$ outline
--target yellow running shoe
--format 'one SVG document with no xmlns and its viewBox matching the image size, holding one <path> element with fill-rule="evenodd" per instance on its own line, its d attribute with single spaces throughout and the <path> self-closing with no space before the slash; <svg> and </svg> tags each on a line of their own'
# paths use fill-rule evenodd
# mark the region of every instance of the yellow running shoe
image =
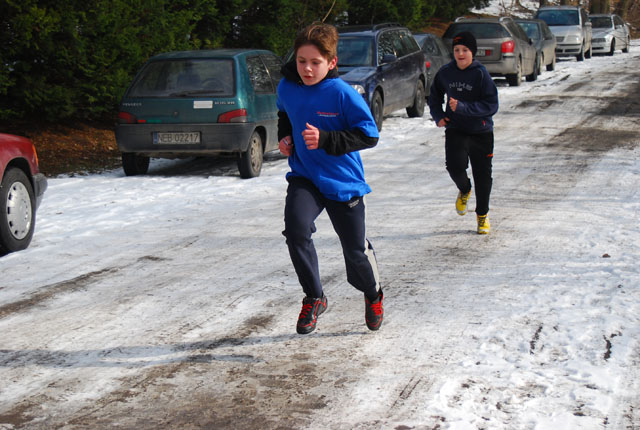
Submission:
<svg viewBox="0 0 640 430">
<path fill-rule="evenodd" d="M 458 214 L 462 216 L 466 214 L 467 212 L 467 204 L 470 196 L 471 190 L 468 191 L 470 192 L 465 193 L 459 192 L 456 201 L 456 210 Z"/>
<path fill-rule="evenodd" d="M 489 220 L 488 215 L 477 215 L 477 224 L 478 222 L 477 233 L 480 234 L 489 234 L 490 230 L 490 224 Z"/>
</svg>

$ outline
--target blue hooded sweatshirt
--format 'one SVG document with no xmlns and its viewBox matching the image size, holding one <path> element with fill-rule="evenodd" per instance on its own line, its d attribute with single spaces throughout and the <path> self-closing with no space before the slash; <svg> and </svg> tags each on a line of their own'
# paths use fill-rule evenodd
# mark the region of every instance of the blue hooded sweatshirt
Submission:
<svg viewBox="0 0 640 430">
<path fill-rule="evenodd" d="M 492 117 L 498 110 L 498 94 L 497 89 L 491 77 L 486 69 L 482 64 L 475 60 L 464 70 L 459 69 L 455 60 L 443 66 L 437 73 L 430 90 L 430 94 L 428 102 L 431 114 L 436 124 L 443 118 L 450 118 L 446 126 L 471 134 L 493 131 L 493 122 Z M 451 111 L 448 102 L 450 96 L 459 101 L 455 112 Z M 447 106 L 445 111 L 442 107 L 444 102 Z"/>
<path fill-rule="evenodd" d="M 364 149 L 364 146 L 353 145 L 354 136 L 360 135 L 363 139 L 373 138 L 374 146 L 379 136 L 377 128 L 369 109 L 361 96 L 335 73 L 314 85 L 308 86 L 286 77 L 279 82 L 277 108 L 286 114 L 291 128 L 290 133 L 294 142 L 294 150 L 288 160 L 291 170 L 286 177 L 303 177 L 311 181 L 327 199 L 337 201 L 348 201 L 352 198 L 370 193 L 371 189 L 364 179 L 364 169 L 358 149 Z M 311 150 L 307 149 L 302 134 L 308 123 L 321 130 L 319 149 Z M 339 151 L 335 151 L 335 143 L 340 140 L 344 142 L 348 136 L 353 144 L 344 146 Z"/>
</svg>

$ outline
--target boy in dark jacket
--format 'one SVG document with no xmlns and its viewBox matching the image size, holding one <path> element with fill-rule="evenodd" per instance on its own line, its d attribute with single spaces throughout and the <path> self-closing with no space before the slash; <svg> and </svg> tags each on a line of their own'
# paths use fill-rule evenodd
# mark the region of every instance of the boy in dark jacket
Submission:
<svg viewBox="0 0 640 430">
<path fill-rule="evenodd" d="M 364 195 L 372 191 L 364 179 L 364 171 L 359 151 L 376 145 L 379 137 L 376 125 L 362 97 L 338 76 L 336 67 L 338 33 L 334 26 L 324 24 L 312 24 L 299 32 L 294 44 L 295 59 L 283 67 L 283 77 L 278 87 L 278 135 L 280 151 L 287 156 L 291 170 L 287 175 L 288 186 L 285 207 L 285 228 L 284 233 L 292 262 L 305 295 L 297 323 L 297 332 L 304 335 L 316 329 L 317 317 L 327 309 L 327 300 L 320 281 L 317 254 L 311 237 L 315 230 L 315 220 L 325 208 L 340 240 L 346 266 L 348 282 L 365 294 L 365 321 L 369 330 L 378 330 L 383 320 L 383 294 L 379 284 L 377 266 L 373 247 L 366 237 Z"/>
<path fill-rule="evenodd" d="M 477 228 L 478 234 L 489 234 L 490 226 L 488 217 L 490 196 L 492 185 L 492 164 L 494 141 L 492 116 L 498 111 L 498 98 L 497 89 L 491 77 L 484 66 L 474 59 L 477 49 L 475 37 L 469 32 L 463 32 L 453 37 L 454 60 L 441 68 L 436 75 L 430 90 L 429 105 L 431 114 L 438 127 L 446 127 L 445 138 L 446 167 L 459 192 L 456 201 L 456 212 L 464 216 L 467 212 L 467 204 L 471 191 L 471 182 L 466 172 L 470 161 L 475 185 Z M 441 108 L 446 101 L 446 111 Z"/>
</svg>

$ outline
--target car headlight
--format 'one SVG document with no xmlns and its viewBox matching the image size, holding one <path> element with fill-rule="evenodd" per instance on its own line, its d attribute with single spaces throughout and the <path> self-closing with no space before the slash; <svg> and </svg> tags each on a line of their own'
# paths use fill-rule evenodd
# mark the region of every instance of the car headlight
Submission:
<svg viewBox="0 0 640 430">
<path fill-rule="evenodd" d="M 365 90 L 363 86 L 358 84 L 352 84 L 351 87 L 353 87 L 360 95 L 364 95 L 365 94 Z"/>
<path fill-rule="evenodd" d="M 581 39 L 580 36 L 574 35 L 567 35 L 564 42 L 566 43 L 575 44 L 579 44 L 581 43 Z"/>
</svg>

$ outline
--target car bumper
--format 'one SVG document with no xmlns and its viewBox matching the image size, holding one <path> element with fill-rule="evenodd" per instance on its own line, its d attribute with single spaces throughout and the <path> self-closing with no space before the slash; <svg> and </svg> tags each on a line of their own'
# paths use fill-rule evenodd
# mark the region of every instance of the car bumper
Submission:
<svg viewBox="0 0 640 430">
<path fill-rule="evenodd" d="M 581 44 L 558 44 L 556 47 L 556 56 L 573 56 L 578 54 L 581 52 L 582 46 Z"/>
<path fill-rule="evenodd" d="M 48 187 L 48 183 L 46 178 L 43 173 L 39 173 L 34 175 L 33 179 L 34 185 L 34 192 L 36 200 L 36 209 L 40 206 L 44 193 Z"/>
<path fill-rule="evenodd" d="M 253 123 L 226 123 L 222 124 L 117 124 L 115 134 L 118 147 L 121 152 L 129 152 L 154 157 L 173 157 L 218 154 L 228 152 L 241 152 L 246 151 L 252 134 L 259 124 Z M 176 143 L 172 144 L 162 144 L 154 143 L 154 134 L 160 132 L 200 132 L 200 142 L 195 144 Z M 273 121 L 272 127 L 275 128 L 277 122 Z"/>
<path fill-rule="evenodd" d="M 505 57 L 499 61 L 482 61 L 480 58 L 480 61 L 485 67 L 491 76 L 503 76 L 517 73 L 517 65 L 515 57 Z"/>
<path fill-rule="evenodd" d="M 592 51 L 595 52 L 609 52 L 611 46 L 611 42 L 605 39 L 599 40 L 594 40 L 596 39 L 592 40 Z"/>
</svg>

